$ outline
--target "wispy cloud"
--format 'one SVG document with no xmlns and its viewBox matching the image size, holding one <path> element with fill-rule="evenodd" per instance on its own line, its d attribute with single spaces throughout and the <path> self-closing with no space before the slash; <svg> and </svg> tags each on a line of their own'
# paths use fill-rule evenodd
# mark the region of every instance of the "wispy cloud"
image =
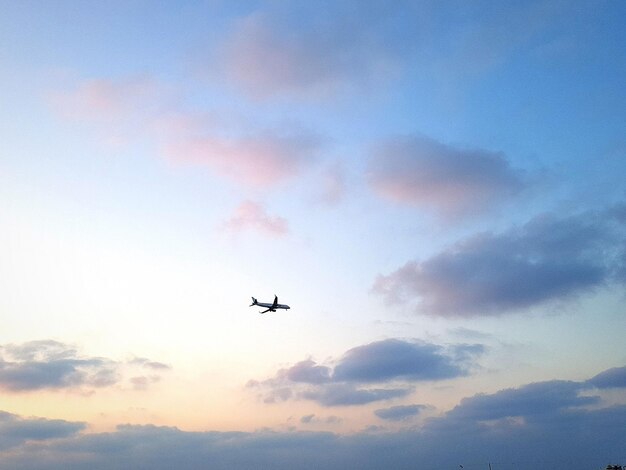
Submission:
<svg viewBox="0 0 626 470">
<path fill-rule="evenodd" d="M 140 376 L 130 377 L 129 381 L 133 389 L 139 391 L 147 390 L 150 385 L 160 381 L 161 377 L 157 375 L 150 375 L 148 376 Z"/>
<path fill-rule="evenodd" d="M 224 229 L 233 233 L 237 233 L 248 230 L 255 230 L 270 236 L 278 237 L 286 235 L 289 232 L 287 220 L 281 217 L 268 215 L 265 209 L 261 204 L 251 201 L 245 201 L 236 208 L 233 216 L 222 225 Z"/>
<path fill-rule="evenodd" d="M 172 367 L 162 362 L 153 361 L 147 358 L 139 357 L 128 361 L 131 364 L 136 364 L 149 369 L 158 370 L 168 370 Z"/>
<path fill-rule="evenodd" d="M 370 2 L 367 6 L 356 3 L 348 3 L 341 6 L 334 4 L 330 9 L 312 5 L 301 13 L 308 21 L 304 24 L 294 17 L 286 18 L 287 11 L 256 12 L 235 21 L 231 30 L 219 48 L 212 64 L 226 80 L 252 98 L 266 98 L 283 95 L 312 98 L 327 97 L 356 86 L 384 80 L 395 74 L 399 64 L 397 51 L 390 47 L 389 37 L 392 33 L 384 29 L 391 29 L 385 20 L 399 13 L 395 9 Z M 332 15 L 326 14 L 332 10 Z"/>
<path fill-rule="evenodd" d="M 306 132 L 287 134 L 270 131 L 265 131 L 249 135 L 243 135 L 233 138 L 228 138 L 210 133 L 201 137 L 180 136 L 164 144 L 163 151 L 167 156 L 175 161 L 189 163 L 209 168 L 217 174 L 242 184 L 265 188 L 280 184 L 300 174 L 302 170 L 314 162 L 315 153 L 320 143 L 318 137 Z"/>
<path fill-rule="evenodd" d="M 339 416 L 332 415 L 324 417 L 319 417 L 314 414 L 305 415 L 300 418 L 300 424 L 338 424 L 342 422 L 342 420 Z"/>
<path fill-rule="evenodd" d="M 48 94 L 48 101 L 55 112 L 60 116 L 69 121 L 91 126 L 102 140 L 115 148 L 128 145 L 139 137 L 150 134 L 150 123 L 154 117 L 163 112 L 166 106 L 162 87 L 148 76 L 135 76 L 116 80 L 104 78 L 87 79 L 75 81 L 71 87 L 54 90 Z"/>
<path fill-rule="evenodd" d="M 136 76 L 118 80 L 99 78 L 78 81 L 73 88 L 62 90 L 57 90 L 49 94 L 50 101 L 57 112 L 66 117 L 75 119 L 99 121 L 104 123 L 137 117 L 144 112 L 153 112 L 155 104 L 163 101 L 154 101 L 161 90 L 157 83 L 147 76 L 138 77 Z"/>
<path fill-rule="evenodd" d="M 108 141 L 120 144 L 135 140 L 140 136 L 148 139 L 159 153 L 172 161 L 206 168 L 217 176 L 226 178 L 240 185 L 258 188 L 269 188 L 293 179 L 316 161 L 316 155 L 322 143 L 322 137 L 294 125 L 280 126 L 280 130 L 265 124 L 251 124 L 243 119 L 236 120 L 223 118 L 218 111 L 188 111 L 182 104 L 182 100 L 157 81 L 146 78 L 131 80 L 100 79 L 79 81 L 73 88 L 54 92 L 51 100 L 54 108 L 62 117 L 94 126 Z"/>
<path fill-rule="evenodd" d="M 578 9 L 573 9 L 558 1 L 544 1 L 542 2 L 528 2 L 512 5 L 504 9 L 488 2 L 478 4 L 455 5 L 456 13 L 464 15 L 463 26 L 448 29 L 443 35 L 447 41 L 442 41 L 434 46 L 437 51 L 432 65 L 436 73 L 436 77 L 448 86 L 462 86 L 492 71 L 508 61 L 512 55 L 524 50 L 530 51 L 531 56 L 536 55 L 538 50 L 554 40 L 554 37 L 544 37 L 545 31 L 551 27 L 554 35 L 555 25 L 567 21 L 573 16 L 587 13 L 582 3 Z M 438 19 L 443 23 L 454 14 L 449 10 L 447 15 L 441 15 Z M 444 24 L 438 22 L 434 27 L 442 27 Z M 559 39 L 564 38 L 556 34 Z"/>
<path fill-rule="evenodd" d="M 0 388 L 12 393 L 28 392 L 45 389 L 50 390 L 72 390 L 102 388 L 123 383 L 124 377 L 128 370 L 133 370 L 138 367 L 132 361 L 128 363 L 120 362 L 101 357 L 91 357 L 79 355 L 75 348 L 60 342 L 49 340 L 38 340 L 17 345 L 11 344 L 0 346 L 2 357 L 0 361 Z M 146 360 L 139 364 L 139 368 L 152 368 L 154 364 L 160 364 L 161 369 L 170 368 L 163 364 Z"/>
<path fill-rule="evenodd" d="M 386 420 L 395 421 L 401 421 L 409 419 L 417 416 L 420 412 L 428 407 L 427 405 L 415 404 L 413 405 L 400 405 L 382 409 L 378 409 L 374 411 L 375 415 L 382 419 Z"/>
<path fill-rule="evenodd" d="M 460 149 L 446 145 L 424 136 L 407 136 L 388 140 L 375 146 L 369 163 L 368 181 L 373 190 L 382 197 L 392 201 L 442 213 L 447 216 L 481 211 L 518 193 L 525 186 L 522 173 L 512 168 L 503 153 L 478 149 L 474 150 Z"/>
<path fill-rule="evenodd" d="M 324 2 L 290 4 L 286 9 L 282 3 L 264 4 L 252 12 L 234 20 L 226 34 L 203 67 L 212 79 L 223 83 L 253 99 L 284 98 L 302 100 L 335 97 L 359 91 L 366 91 L 414 73 L 419 79 L 427 79 L 432 89 L 448 91 L 495 69 L 525 45 L 540 46 L 547 40 L 541 36 L 547 27 L 572 14 L 571 10 L 556 2 L 542 2 L 510 6 L 504 9 L 487 3 L 476 5 L 443 5 L 430 2 L 385 2 L 370 0 L 366 1 Z M 456 28 L 449 28 L 450 21 L 454 21 Z"/>
<path fill-rule="evenodd" d="M 260 398 L 267 403 L 272 403 L 294 399 L 312 400 L 323 406 L 336 406 L 359 405 L 408 396 L 413 390 L 413 383 L 427 381 L 438 381 L 468 375 L 477 357 L 483 353 L 482 345 L 458 345 L 447 348 L 428 343 L 396 339 L 389 339 L 371 343 L 351 349 L 331 367 L 318 364 L 310 358 L 291 367 L 279 370 L 275 377 L 262 381 L 250 381 L 247 386 L 260 392 Z M 372 384 L 387 385 L 383 388 L 373 388 Z"/>
<path fill-rule="evenodd" d="M 377 278 L 372 289 L 391 303 L 416 300 L 420 312 L 447 316 L 499 315 L 551 301 L 564 300 L 612 282 L 623 283 L 621 275 L 626 265 L 626 249 L 623 243 L 626 227 L 608 210 L 570 216 L 544 215 L 536 217 L 524 225 L 499 234 L 484 233 L 465 239 L 424 261 L 411 261 L 392 273 Z"/>
<path fill-rule="evenodd" d="M 319 182 L 317 186 L 319 188 L 318 201 L 327 205 L 337 205 L 344 197 L 347 190 L 347 185 L 345 173 L 343 169 L 339 164 L 336 163 L 324 169 L 319 176 Z"/>
</svg>

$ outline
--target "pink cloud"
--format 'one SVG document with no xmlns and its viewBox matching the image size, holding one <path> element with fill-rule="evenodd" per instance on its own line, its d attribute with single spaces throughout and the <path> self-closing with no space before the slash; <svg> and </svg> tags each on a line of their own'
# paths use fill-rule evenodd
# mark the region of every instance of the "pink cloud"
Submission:
<svg viewBox="0 0 626 470">
<path fill-rule="evenodd" d="M 238 20 L 218 51 L 216 64 L 225 77 L 248 95 L 257 98 L 264 98 L 284 93 L 317 97 L 332 94 L 345 87 L 382 79 L 394 74 L 397 68 L 396 58 L 385 46 L 382 38 L 372 34 L 368 27 L 377 21 L 375 17 L 361 18 L 362 22 L 354 22 L 351 13 L 345 18 L 337 15 L 328 21 L 318 21 L 311 27 L 289 28 L 288 22 L 267 14 L 256 13 Z"/>
<path fill-rule="evenodd" d="M 317 138 L 304 134 L 285 136 L 266 132 L 252 136 L 229 138 L 214 135 L 186 138 L 173 142 L 166 143 L 164 150 L 167 156 L 176 161 L 187 162 L 208 167 L 216 173 L 243 184 L 259 187 L 266 187 L 281 183 L 299 174 L 301 170 L 314 160 L 314 153 L 318 145 Z"/>
<path fill-rule="evenodd" d="M 149 79 L 110 80 L 99 79 L 80 82 L 74 89 L 51 94 L 51 102 L 54 108 L 63 118 L 91 124 L 110 143 L 124 145 L 136 140 L 138 136 L 145 137 L 157 145 L 157 150 L 172 161 L 189 163 L 208 168 L 217 175 L 227 178 L 242 185 L 267 188 L 298 176 L 305 168 L 315 160 L 315 154 L 320 144 L 320 139 L 311 133 L 297 129 L 278 132 L 270 130 L 255 130 L 253 126 L 230 117 L 224 118 L 216 112 L 189 112 L 176 105 L 166 88 Z"/>
<path fill-rule="evenodd" d="M 232 232 L 240 232 L 246 230 L 255 230 L 271 236 L 278 237 L 288 234 L 288 227 L 287 220 L 281 217 L 270 217 L 263 206 L 253 201 L 245 201 L 237 207 L 232 217 L 224 223 L 224 228 Z"/>
<path fill-rule="evenodd" d="M 49 94 L 48 100 L 53 110 L 64 119 L 84 125 L 88 124 L 100 139 L 114 148 L 123 147 L 136 140 L 138 136 L 145 136 L 150 130 L 152 121 L 159 112 L 164 103 L 162 87 L 148 77 L 132 77 L 124 80 L 98 79 L 91 79 L 78 82 L 71 88 L 56 91 Z"/>
<path fill-rule="evenodd" d="M 521 190 L 524 185 L 521 172 L 511 168 L 503 153 L 484 150 L 468 150 L 455 148 L 426 137 L 411 136 L 388 141 L 375 148 L 369 164 L 368 181 L 373 190 L 382 197 L 392 201 L 441 212 L 445 215 L 458 215 L 481 210 L 513 195 Z"/>
<path fill-rule="evenodd" d="M 92 79 L 82 81 L 73 89 L 55 92 L 50 94 L 50 101 L 57 112 L 67 118 L 98 121 L 126 120 L 146 109 L 152 101 L 158 87 L 154 81 L 145 77 L 138 77 L 124 80 Z"/>
</svg>

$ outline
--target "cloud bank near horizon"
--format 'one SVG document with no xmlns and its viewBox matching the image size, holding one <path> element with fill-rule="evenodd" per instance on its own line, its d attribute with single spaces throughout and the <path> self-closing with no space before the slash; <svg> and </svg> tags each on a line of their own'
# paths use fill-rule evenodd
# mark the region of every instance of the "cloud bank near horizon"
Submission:
<svg viewBox="0 0 626 470">
<path fill-rule="evenodd" d="M 86 423 L 80 422 L 73 422 L 57 419 L 33 418 L 34 417 L 26 418 L 10 413 L 4 411 L 0 411 L 0 453 L 13 448 L 24 445 L 30 442 L 42 442 L 65 438 L 73 436 L 87 428 Z"/>
<path fill-rule="evenodd" d="M 254 432 L 186 432 L 176 428 L 147 425 L 120 425 L 114 432 L 83 434 L 86 424 L 37 418 L 24 418 L 5 412 L 0 413 L 0 454 L 4 464 L 14 469 L 69 470 L 89 467 L 96 470 L 129 468 L 160 470 L 174 467 L 190 469 L 206 468 L 207 464 L 216 469 L 239 469 L 256 467 L 317 469 L 324 468 L 331 470 L 346 468 L 378 469 L 391 466 L 398 469 L 413 469 L 417 461 L 426 468 L 442 466 L 453 467 L 473 462 L 501 461 L 548 470 L 560 462 L 575 470 L 585 470 L 602 466 L 612 459 L 619 459 L 624 448 L 623 424 L 626 420 L 626 404 L 604 405 L 590 381 L 582 382 L 551 380 L 464 398 L 456 407 L 439 417 L 426 419 L 421 426 L 381 432 L 366 430 L 348 435 L 340 435 L 327 432 L 278 432 L 265 429 Z M 420 412 L 422 405 L 409 405 L 377 410 L 382 419 L 399 422 Z M 316 420 L 315 415 L 304 415 L 300 421 L 305 427 Z M 324 420 L 334 422 L 340 418 L 333 416 Z"/>
</svg>

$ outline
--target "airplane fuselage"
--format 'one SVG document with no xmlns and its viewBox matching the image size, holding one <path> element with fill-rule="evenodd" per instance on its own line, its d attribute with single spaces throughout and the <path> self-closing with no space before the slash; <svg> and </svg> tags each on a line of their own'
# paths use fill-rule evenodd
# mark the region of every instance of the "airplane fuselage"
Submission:
<svg viewBox="0 0 626 470">
<path fill-rule="evenodd" d="M 287 305 L 281 304 L 277 304 L 275 305 L 271 303 L 263 303 L 257 302 L 255 305 L 265 308 L 268 308 L 272 310 L 277 309 L 289 309 L 291 308 Z"/>
</svg>

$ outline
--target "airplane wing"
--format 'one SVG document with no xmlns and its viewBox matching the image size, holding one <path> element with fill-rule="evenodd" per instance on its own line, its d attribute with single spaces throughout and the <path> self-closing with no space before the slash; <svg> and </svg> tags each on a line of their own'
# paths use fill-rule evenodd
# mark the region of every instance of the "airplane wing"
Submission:
<svg viewBox="0 0 626 470">
<path fill-rule="evenodd" d="M 260 312 L 259 313 L 263 314 L 273 309 L 269 308 L 265 310 Z"/>
<path fill-rule="evenodd" d="M 276 308 L 278 304 L 278 299 L 276 295 L 275 294 L 275 298 L 272 306 L 272 309 L 276 309 Z"/>
</svg>

